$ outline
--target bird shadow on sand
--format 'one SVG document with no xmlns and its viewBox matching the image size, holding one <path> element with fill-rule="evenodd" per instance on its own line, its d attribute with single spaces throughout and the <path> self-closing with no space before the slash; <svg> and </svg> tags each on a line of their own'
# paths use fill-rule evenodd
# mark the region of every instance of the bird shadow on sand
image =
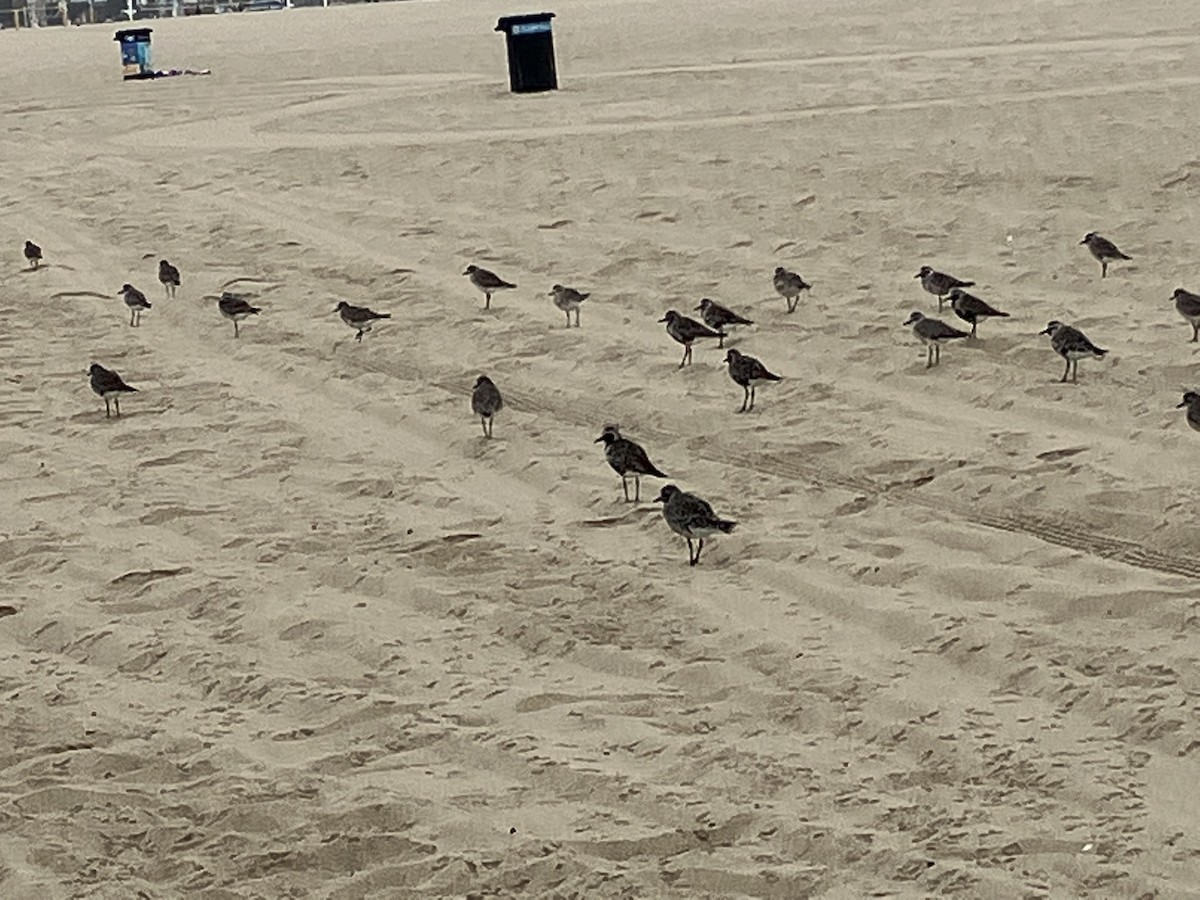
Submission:
<svg viewBox="0 0 1200 900">
<path fill-rule="evenodd" d="M 47 270 L 53 268 L 60 269 L 66 271 L 76 271 L 73 267 L 60 263 L 42 263 L 36 268 L 32 268 L 26 267 L 18 270 L 19 274 L 26 275 L 33 275 Z"/>
</svg>

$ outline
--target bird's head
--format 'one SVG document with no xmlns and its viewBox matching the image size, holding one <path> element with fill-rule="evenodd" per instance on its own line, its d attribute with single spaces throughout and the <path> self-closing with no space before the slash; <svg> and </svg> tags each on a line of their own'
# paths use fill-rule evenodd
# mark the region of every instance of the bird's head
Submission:
<svg viewBox="0 0 1200 900">
<path fill-rule="evenodd" d="M 335 312 L 340 312 L 348 308 L 349 304 L 345 300 L 339 301 L 335 309 Z"/>
<path fill-rule="evenodd" d="M 1080 242 L 1081 245 L 1086 245 L 1091 243 L 1098 235 L 1094 232 L 1088 232 Z"/>
<path fill-rule="evenodd" d="M 679 318 L 679 313 L 674 310 L 668 310 L 662 319 L 658 320 L 661 323 L 671 323 Z"/>
<path fill-rule="evenodd" d="M 478 267 L 473 264 L 467 266 L 465 270 L 462 274 L 465 275 L 470 275 L 478 271 Z"/>
<path fill-rule="evenodd" d="M 668 484 L 663 486 L 658 497 L 655 500 L 655 502 L 661 502 L 665 503 L 670 501 L 674 496 L 680 493 L 680 489 L 676 486 L 672 484 Z"/>
<path fill-rule="evenodd" d="M 475 388 L 478 388 L 484 385 L 493 385 L 492 380 L 488 376 L 484 375 L 479 375 L 474 385 Z"/>
<path fill-rule="evenodd" d="M 918 272 L 913 278 L 924 278 L 931 274 L 933 270 L 929 265 L 923 265 Z"/>
<path fill-rule="evenodd" d="M 913 325 L 925 319 L 924 314 L 919 311 L 913 311 L 903 324 L 906 326 Z"/>
<path fill-rule="evenodd" d="M 1182 401 L 1176 408 L 1182 408 L 1190 405 L 1200 400 L 1200 394 L 1193 391 L 1188 391 L 1183 394 Z"/>
<path fill-rule="evenodd" d="M 1189 292 L 1182 288 L 1176 288 L 1173 293 L 1171 299 L 1174 301 L 1179 299 L 1181 295 L 1185 295 Z"/>
<path fill-rule="evenodd" d="M 782 275 L 786 272 L 785 268 L 781 266 L 777 266 L 773 274 L 777 277 Z"/>
<path fill-rule="evenodd" d="M 727 350 L 727 353 L 724 359 L 724 362 L 731 364 L 735 363 L 742 358 L 742 354 L 737 350 L 732 348 Z"/>
<path fill-rule="evenodd" d="M 88 375 L 95 375 L 102 371 L 103 371 L 102 367 L 95 363 L 92 363 L 88 370 Z"/>
<path fill-rule="evenodd" d="M 548 294 L 550 296 L 556 296 L 560 294 L 564 291 L 564 287 L 560 284 L 554 284 Z"/>
<path fill-rule="evenodd" d="M 118 293 L 118 297 L 128 292 L 135 290 L 129 283 L 124 283 Z"/>
<path fill-rule="evenodd" d="M 603 426 L 602 433 L 593 443 L 603 442 L 606 446 L 610 444 L 614 441 L 620 438 L 619 426 L 614 423 L 608 423 Z"/>
<path fill-rule="evenodd" d="M 1063 327 L 1062 323 L 1056 320 L 1052 320 L 1048 324 L 1046 328 L 1038 333 L 1042 335 L 1049 335 L 1053 336 L 1059 329 Z"/>
<path fill-rule="evenodd" d="M 703 298 L 700 302 L 696 309 L 698 311 L 705 311 L 711 307 L 712 303 L 711 299 L 707 298 Z"/>
</svg>

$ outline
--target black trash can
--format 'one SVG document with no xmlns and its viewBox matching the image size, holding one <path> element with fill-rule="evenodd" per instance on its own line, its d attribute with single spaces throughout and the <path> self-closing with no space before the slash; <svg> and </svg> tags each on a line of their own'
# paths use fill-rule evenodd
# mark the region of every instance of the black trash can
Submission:
<svg viewBox="0 0 1200 900">
<path fill-rule="evenodd" d="M 551 24 L 550 20 L 556 15 L 551 12 L 539 13 L 505 17 L 500 18 L 495 30 L 506 32 L 507 53 L 511 92 L 536 92 L 558 89 Z"/>
</svg>

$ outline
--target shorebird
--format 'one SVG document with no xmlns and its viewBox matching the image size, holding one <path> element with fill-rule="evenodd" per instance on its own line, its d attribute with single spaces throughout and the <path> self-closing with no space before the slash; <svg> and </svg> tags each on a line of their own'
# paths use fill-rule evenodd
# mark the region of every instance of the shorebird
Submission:
<svg viewBox="0 0 1200 900">
<path fill-rule="evenodd" d="M 43 257 L 42 249 L 36 244 L 26 239 L 23 250 L 24 255 L 31 269 L 37 269 Z"/>
<path fill-rule="evenodd" d="M 167 299 L 174 299 L 176 290 L 181 284 L 179 269 L 172 265 L 166 259 L 159 260 L 158 277 L 159 281 L 164 287 Z"/>
<path fill-rule="evenodd" d="M 721 334 L 712 330 L 700 322 L 682 315 L 674 310 L 669 310 L 659 322 L 667 325 L 667 332 L 671 338 L 684 345 L 685 349 L 679 369 L 692 362 L 692 345 L 695 340 L 702 338 L 721 338 Z"/>
<path fill-rule="evenodd" d="M 725 359 L 731 379 L 744 388 L 744 400 L 739 412 L 748 412 L 754 410 L 755 386 L 758 381 L 781 381 L 780 376 L 771 373 L 757 358 L 743 354 L 732 348 L 727 350 Z"/>
<path fill-rule="evenodd" d="M 1177 288 L 1172 295 L 1176 309 L 1179 313 L 1193 328 L 1193 335 L 1192 342 L 1196 342 L 1200 336 L 1200 295 L 1194 294 L 1182 288 Z"/>
<path fill-rule="evenodd" d="M 126 282 L 118 293 L 131 311 L 130 326 L 137 327 L 140 323 L 140 318 L 143 311 L 153 307 L 143 293 Z"/>
<path fill-rule="evenodd" d="M 377 313 L 366 307 L 354 306 L 349 304 L 345 301 L 339 301 L 335 311 L 339 313 L 342 320 L 349 327 L 357 331 L 355 340 L 361 343 L 363 334 L 371 331 L 371 325 L 380 320 L 391 318 L 390 313 Z"/>
<path fill-rule="evenodd" d="M 773 279 L 774 289 L 787 301 L 787 312 L 791 313 L 795 311 L 802 291 L 811 289 L 811 285 L 805 282 L 801 276 L 778 265 L 775 270 Z"/>
<path fill-rule="evenodd" d="M 709 503 L 697 496 L 683 491 L 673 484 L 663 486 L 656 502 L 662 502 L 664 519 L 672 530 L 687 540 L 690 566 L 695 566 L 699 561 L 705 538 L 718 533 L 731 533 L 737 522 L 719 518 Z M 698 540 L 698 546 L 693 549 L 693 540 Z"/>
<path fill-rule="evenodd" d="M 604 443 L 604 450 L 606 459 L 611 468 L 621 476 L 625 501 L 630 502 L 628 490 L 628 480 L 631 475 L 635 485 L 635 495 L 633 502 L 640 501 L 640 476 L 647 475 L 659 478 L 669 477 L 652 463 L 643 447 L 631 440 L 621 436 L 618 424 L 607 424 L 603 427 L 602 434 L 593 443 Z"/>
<path fill-rule="evenodd" d="M 477 379 L 473 388 L 471 400 L 471 406 L 474 413 L 480 416 L 485 438 L 491 438 L 495 414 L 503 408 L 503 400 L 499 391 L 488 376 L 480 375 Z"/>
<path fill-rule="evenodd" d="M 565 313 L 567 320 L 566 327 L 570 327 L 571 313 L 575 313 L 575 326 L 579 328 L 580 305 L 591 295 L 559 284 L 554 284 L 549 294 L 553 299 L 553 305 Z"/>
<path fill-rule="evenodd" d="M 1110 241 L 1094 232 L 1088 232 L 1080 243 L 1087 246 L 1091 254 L 1102 265 L 1102 278 L 1106 277 L 1107 267 L 1110 261 L 1132 259 L 1121 251 Z"/>
<path fill-rule="evenodd" d="M 485 309 L 490 308 L 490 301 L 493 294 L 503 290 L 514 289 L 518 286 L 512 283 L 508 283 L 492 272 L 472 264 L 468 265 L 464 273 L 475 287 L 485 294 Z"/>
<path fill-rule="evenodd" d="M 927 348 L 927 361 L 926 368 L 940 364 L 940 348 L 942 344 L 952 340 L 967 338 L 968 333 L 955 328 L 940 320 L 927 317 L 918 311 L 913 311 L 910 316 L 903 324 L 907 326 L 911 325 L 916 336 Z"/>
<path fill-rule="evenodd" d="M 997 310 L 979 298 L 957 287 L 949 291 L 949 299 L 952 309 L 959 318 L 971 324 L 970 336 L 975 337 L 978 320 L 991 317 L 1009 317 L 1008 313 Z"/>
<path fill-rule="evenodd" d="M 974 281 L 963 281 L 947 274 L 936 271 L 927 265 L 923 265 L 914 277 L 920 279 L 923 288 L 928 292 L 938 297 L 939 305 L 939 311 L 943 310 L 943 305 L 946 295 L 955 288 L 965 288 L 974 286 Z"/>
<path fill-rule="evenodd" d="M 105 400 L 106 408 L 106 418 L 111 417 L 110 401 L 115 408 L 117 416 L 121 415 L 119 403 L 119 398 L 122 393 L 131 392 L 136 392 L 136 389 L 126 384 L 117 372 L 113 370 L 106 369 L 98 364 L 92 363 L 88 371 L 91 389 Z"/>
<path fill-rule="evenodd" d="M 218 301 L 218 307 L 221 314 L 233 322 L 235 329 L 235 338 L 239 337 L 239 322 L 252 315 L 257 315 L 262 309 L 251 305 L 243 298 L 228 292 L 223 292 Z"/>
<path fill-rule="evenodd" d="M 1109 351 L 1097 347 L 1078 329 L 1055 320 L 1049 322 L 1047 327 L 1039 334 L 1049 334 L 1052 348 L 1066 360 L 1066 368 L 1059 383 L 1066 383 L 1067 374 L 1071 373 L 1073 383 L 1077 381 L 1077 366 L 1080 359 L 1088 357 L 1101 358 Z"/>
<path fill-rule="evenodd" d="M 709 299 L 705 298 L 701 300 L 699 305 L 696 309 L 701 312 L 705 324 L 717 331 L 720 338 L 718 347 L 723 349 L 723 341 L 726 336 L 725 329 L 731 326 L 752 325 L 753 321 L 740 316 L 729 309 Z"/>
<path fill-rule="evenodd" d="M 1187 408 L 1186 416 L 1186 420 L 1188 424 L 1193 430 L 1200 431 L 1200 393 L 1192 391 L 1188 391 L 1183 394 L 1182 402 L 1175 408 Z"/>
</svg>

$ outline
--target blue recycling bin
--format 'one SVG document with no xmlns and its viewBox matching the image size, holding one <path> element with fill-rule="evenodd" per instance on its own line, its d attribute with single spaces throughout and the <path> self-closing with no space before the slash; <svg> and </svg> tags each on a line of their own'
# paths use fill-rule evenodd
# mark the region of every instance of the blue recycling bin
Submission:
<svg viewBox="0 0 1200 900">
<path fill-rule="evenodd" d="M 500 17 L 495 30 L 505 32 L 506 38 L 510 91 L 520 93 L 554 90 L 558 88 L 551 24 L 550 20 L 556 15 L 552 12 Z"/>
<path fill-rule="evenodd" d="M 151 61 L 151 28 L 140 28 L 117 31 L 114 40 L 119 41 L 123 68 L 123 76 L 124 80 L 150 78 L 155 77 Z"/>
</svg>

